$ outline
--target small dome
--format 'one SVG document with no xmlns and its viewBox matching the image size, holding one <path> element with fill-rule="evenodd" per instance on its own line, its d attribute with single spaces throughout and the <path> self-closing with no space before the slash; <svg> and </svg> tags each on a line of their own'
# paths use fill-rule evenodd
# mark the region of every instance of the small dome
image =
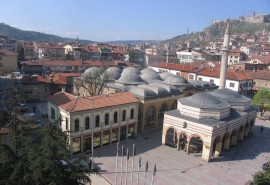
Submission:
<svg viewBox="0 0 270 185">
<path fill-rule="evenodd" d="M 172 75 L 174 76 L 169 76 L 165 81 L 166 84 L 175 85 L 184 85 L 188 84 L 188 81 L 184 78 L 180 76 L 176 75 Z"/>
<path fill-rule="evenodd" d="M 103 70 L 97 67 L 92 67 L 90 68 L 89 68 L 86 70 L 85 71 L 82 75 L 82 76 L 89 75 L 89 74 L 92 75 L 97 74 L 101 74 L 102 71 Z"/>
<path fill-rule="evenodd" d="M 166 73 L 162 73 L 158 76 L 160 76 L 162 80 L 166 80 L 169 76 L 175 76 L 173 74 L 169 72 L 164 72 Z"/>
<path fill-rule="evenodd" d="M 154 85 L 159 86 L 166 89 L 168 92 L 169 93 L 171 94 L 178 93 L 181 91 L 175 87 L 171 85 L 160 83 L 158 83 L 154 82 L 156 83 L 152 83 L 149 85 Z"/>
<path fill-rule="evenodd" d="M 128 86 L 130 87 L 126 87 L 127 92 L 128 91 L 138 98 L 144 99 L 145 98 L 154 97 L 158 95 L 153 91 L 147 88 L 140 87 L 136 86 Z"/>
<path fill-rule="evenodd" d="M 139 87 L 140 87 L 152 90 L 153 91 L 159 96 L 164 95 L 168 95 L 169 94 L 167 90 L 164 88 L 157 85 L 156 85 L 150 84 L 152 85 L 139 85 Z"/>
<path fill-rule="evenodd" d="M 230 106 L 227 102 L 220 100 L 217 98 L 209 94 L 205 93 L 199 93 L 201 94 L 196 94 L 192 96 L 184 98 L 180 98 L 179 101 L 181 104 L 198 108 L 215 109 L 221 109 L 225 107 L 230 107 Z"/>
</svg>

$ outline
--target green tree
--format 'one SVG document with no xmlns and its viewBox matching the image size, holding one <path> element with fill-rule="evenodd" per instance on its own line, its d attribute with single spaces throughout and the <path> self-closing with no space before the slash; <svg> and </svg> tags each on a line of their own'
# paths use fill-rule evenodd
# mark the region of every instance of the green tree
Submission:
<svg viewBox="0 0 270 185">
<path fill-rule="evenodd" d="M 265 88 L 261 88 L 255 95 L 252 102 L 252 105 L 256 107 L 260 107 L 260 108 L 265 110 L 270 108 L 269 106 L 270 104 L 270 91 L 266 90 Z"/>
<path fill-rule="evenodd" d="M 253 175 L 253 177 L 254 185 L 269 185 L 270 183 L 270 171 L 268 170 L 265 172 L 258 172 Z"/>
<path fill-rule="evenodd" d="M 95 67 L 87 69 L 82 77 L 78 77 L 74 79 L 74 85 L 76 92 L 75 92 L 77 95 L 82 94 L 86 94 L 86 96 L 91 96 L 98 95 L 102 94 L 104 89 L 107 87 L 106 84 L 110 79 L 110 75 L 104 70 L 100 68 L 93 68 Z"/>
</svg>

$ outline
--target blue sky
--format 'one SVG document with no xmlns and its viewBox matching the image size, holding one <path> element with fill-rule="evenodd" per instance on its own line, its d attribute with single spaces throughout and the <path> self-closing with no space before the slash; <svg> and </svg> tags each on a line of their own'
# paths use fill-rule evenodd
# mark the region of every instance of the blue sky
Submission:
<svg viewBox="0 0 270 185">
<path fill-rule="evenodd" d="M 200 31 L 210 25 L 212 20 L 224 20 L 228 18 L 235 19 L 241 16 L 249 16 L 254 11 L 258 14 L 270 14 L 270 0 L 165 0 L 129 0 L 57 0 L 0 0 L 0 22 L 24 30 L 36 31 L 66 37 L 84 39 L 95 41 L 134 40 L 163 40 L 187 33 Z"/>
</svg>

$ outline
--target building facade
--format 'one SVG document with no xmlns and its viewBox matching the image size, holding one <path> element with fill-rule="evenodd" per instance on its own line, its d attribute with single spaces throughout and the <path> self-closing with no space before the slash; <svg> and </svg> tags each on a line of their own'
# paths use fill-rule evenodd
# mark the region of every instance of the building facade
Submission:
<svg viewBox="0 0 270 185">
<path fill-rule="evenodd" d="M 48 117 L 51 122 L 59 119 L 62 121 L 58 121 L 58 125 L 61 130 L 67 132 L 68 141 L 67 146 L 71 154 L 74 154 L 91 150 L 92 137 L 93 139 L 93 147 L 96 148 L 133 137 L 137 135 L 138 109 L 138 99 L 128 92 L 113 93 L 108 95 L 104 95 L 88 97 L 80 97 L 64 92 L 60 92 L 48 98 Z"/>
<path fill-rule="evenodd" d="M 0 72 L 9 73 L 14 72 L 18 70 L 17 53 L 15 53 L 6 49 L 1 49 L 0 47 Z"/>
</svg>

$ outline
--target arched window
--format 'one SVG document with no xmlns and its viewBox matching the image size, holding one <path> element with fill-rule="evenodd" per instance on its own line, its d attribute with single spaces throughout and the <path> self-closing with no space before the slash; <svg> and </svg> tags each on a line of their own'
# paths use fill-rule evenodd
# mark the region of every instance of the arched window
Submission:
<svg viewBox="0 0 270 185">
<path fill-rule="evenodd" d="M 165 111 L 168 111 L 168 107 L 166 103 L 163 103 L 159 111 L 158 118 L 158 124 L 161 124 L 159 125 L 163 124 L 163 120 Z"/>
<path fill-rule="evenodd" d="M 99 127 L 100 122 L 100 118 L 98 114 L 95 119 L 95 127 Z"/>
<path fill-rule="evenodd" d="M 109 114 L 107 112 L 105 115 L 105 125 L 108 125 L 109 123 Z"/>
<path fill-rule="evenodd" d="M 89 125 L 89 117 L 86 117 L 85 120 L 85 129 L 89 129 L 90 128 Z"/>
<path fill-rule="evenodd" d="M 122 121 L 125 121 L 126 119 L 126 110 L 123 110 L 122 113 Z"/>
<path fill-rule="evenodd" d="M 177 101 L 174 101 L 172 105 L 171 104 L 171 109 L 169 110 L 173 110 L 177 109 Z"/>
<path fill-rule="evenodd" d="M 118 118 L 118 115 L 116 111 L 114 114 L 114 123 L 117 123 L 118 121 L 117 116 Z"/>
<path fill-rule="evenodd" d="M 130 114 L 130 119 L 134 119 L 134 109 L 131 109 Z"/>
<path fill-rule="evenodd" d="M 79 119 L 76 119 L 75 122 L 75 131 L 79 131 Z"/>
<path fill-rule="evenodd" d="M 145 127 L 154 127 L 155 121 L 156 110 L 155 109 L 152 105 L 147 111 L 145 116 L 146 122 Z"/>
</svg>

